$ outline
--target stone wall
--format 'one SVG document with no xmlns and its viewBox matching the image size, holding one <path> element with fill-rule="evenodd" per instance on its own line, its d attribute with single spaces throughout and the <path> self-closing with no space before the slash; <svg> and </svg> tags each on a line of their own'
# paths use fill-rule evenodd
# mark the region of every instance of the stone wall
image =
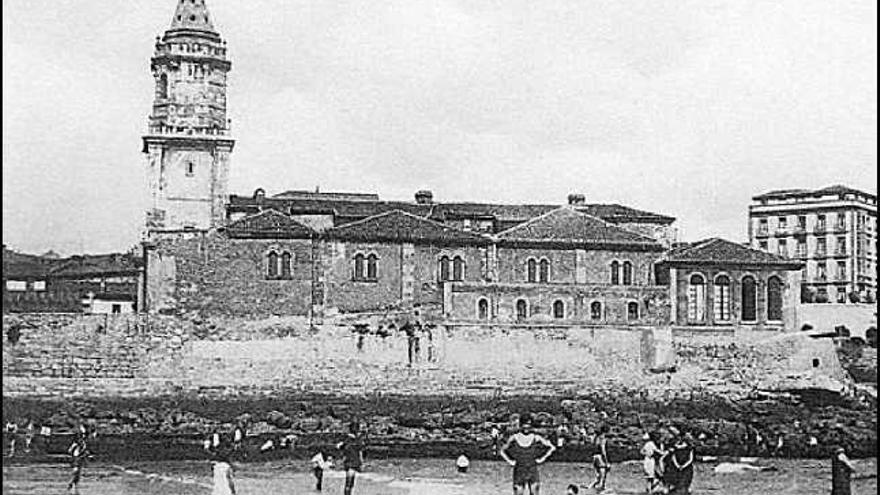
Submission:
<svg viewBox="0 0 880 495">
<path fill-rule="evenodd" d="M 87 395 L 93 393 L 120 393 L 120 380 L 131 380 L 131 394 L 219 391 L 226 393 L 268 392 L 284 390 L 350 394 L 378 393 L 423 394 L 507 394 L 528 393 L 576 395 L 586 390 L 640 389 L 650 392 L 708 390 L 734 396 L 764 389 L 814 387 L 839 390 L 845 379 L 830 340 L 813 340 L 802 334 L 767 336 L 674 335 L 651 327 L 622 329 L 567 326 L 444 325 L 417 334 L 417 344 L 396 328 L 383 337 L 375 332 L 356 333 L 349 324 L 328 322 L 318 327 L 310 327 L 306 318 L 271 318 L 255 322 L 233 318 L 206 321 L 159 317 L 90 318 L 61 315 L 4 316 L 4 331 L 17 324 L 22 330 L 18 344 L 3 346 L 4 395 L 51 394 L 54 386 L 58 393 Z M 671 337 L 676 348 L 678 372 L 657 375 L 646 370 L 656 366 L 650 347 L 666 345 Z"/>
<path fill-rule="evenodd" d="M 519 300 L 525 301 L 528 311 L 522 322 L 556 322 L 570 324 L 614 326 L 645 325 L 664 326 L 669 320 L 669 307 L 668 292 L 665 287 L 653 286 L 614 286 L 602 284 L 477 284 L 455 283 L 450 286 L 451 293 L 444 312 L 451 318 L 460 321 L 475 321 L 479 320 L 478 303 L 479 299 L 487 299 L 490 309 L 488 320 L 506 323 L 518 321 L 516 306 Z M 564 308 L 564 317 L 558 320 L 554 319 L 553 306 L 556 301 L 562 301 Z M 638 317 L 633 319 L 628 316 L 627 305 L 634 301 L 638 306 Z M 598 320 L 593 318 L 590 305 L 595 302 L 602 304 Z"/>
<path fill-rule="evenodd" d="M 159 243 L 158 247 L 149 254 L 148 298 L 151 310 L 186 313 L 191 312 L 215 315 L 245 315 L 264 317 L 276 314 L 309 314 L 312 297 L 312 240 L 257 240 L 231 239 L 215 232 L 205 236 Z M 287 279 L 268 279 L 267 274 L 267 253 L 273 249 L 279 252 L 286 251 L 292 254 L 291 278 Z"/>
</svg>

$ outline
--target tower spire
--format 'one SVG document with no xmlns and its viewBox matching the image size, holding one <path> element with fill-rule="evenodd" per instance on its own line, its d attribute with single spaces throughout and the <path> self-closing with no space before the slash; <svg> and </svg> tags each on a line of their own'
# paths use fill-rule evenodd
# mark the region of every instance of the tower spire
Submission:
<svg viewBox="0 0 880 495">
<path fill-rule="evenodd" d="M 200 31 L 215 32 L 205 1 L 206 0 L 178 0 L 178 4 L 169 30 L 186 29 Z"/>
</svg>

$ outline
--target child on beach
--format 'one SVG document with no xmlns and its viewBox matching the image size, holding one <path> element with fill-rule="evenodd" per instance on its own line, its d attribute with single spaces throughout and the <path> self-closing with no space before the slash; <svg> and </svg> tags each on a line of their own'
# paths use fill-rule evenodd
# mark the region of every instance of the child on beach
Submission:
<svg viewBox="0 0 880 495">
<path fill-rule="evenodd" d="M 643 436 L 644 444 L 640 452 L 643 457 L 643 466 L 646 482 L 646 493 L 652 493 L 657 487 L 659 481 L 657 474 L 657 457 L 659 453 L 659 448 L 650 433 L 646 432 Z"/>
<path fill-rule="evenodd" d="M 594 446 L 595 452 L 593 456 L 593 465 L 596 472 L 596 479 L 591 487 L 595 488 L 600 492 L 605 490 L 607 477 L 610 466 L 607 453 L 607 437 L 608 429 L 607 425 L 603 425 L 600 429 L 594 440 Z"/>
<path fill-rule="evenodd" d="M 467 473 L 469 466 L 470 462 L 468 458 L 463 453 L 457 458 L 456 463 L 457 471 L 462 474 Z"/>
<path fill-rule="evenodd" d="M 330 468 L 332 465 L 331 457 L 324 458 L 323 452 L 319 452 L 311 458 L 312 466 L 312 471 L 316 480 L 315 491 L 322 491 L 323 481 L 323 475 L 325 470 Z"/>
</svg>

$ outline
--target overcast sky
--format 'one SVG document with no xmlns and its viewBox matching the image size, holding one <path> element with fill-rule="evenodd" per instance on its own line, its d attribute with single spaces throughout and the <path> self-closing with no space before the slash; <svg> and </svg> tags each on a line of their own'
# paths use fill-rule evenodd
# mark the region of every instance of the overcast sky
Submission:
<svg viewBox="0 0 880 495">
<path fill-rule="evenodd" d="M 674 216 L 684 241 L 717 235 L 745 241 L 747 207 L 751 196 L 774 187 L 817 187 L 841 183 L 875 192 L 877 153 L 876 4 L 874 0 L 653 1 L 415 0 L 207 0 L 216 27 L 228 42 L 233 65 L 229 83 L 229 108 L 237 144 L 233 154 L 230 192 L 246 195 L 261 186 L 270 194 L 290 188 L 376 192 L 386 199 L 410 199 L 416 189 L 431 189 L 438 200 L 562 203 L 570 192 L 584 192 L 588 201 L 621 203 Z M 138 241 L 144 211 L 142 136 L 154 91 L 148 64 L 154 41 L 170 24 L 176 0 L 3 0 L 3 242 L 22 251 L 98 252 L 125 249 Z"/>
</svg>

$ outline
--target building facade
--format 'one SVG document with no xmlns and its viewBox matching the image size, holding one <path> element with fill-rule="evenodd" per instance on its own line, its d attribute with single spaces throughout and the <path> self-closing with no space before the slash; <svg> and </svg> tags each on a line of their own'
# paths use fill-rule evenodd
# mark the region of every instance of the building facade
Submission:
<svg viewBox="0 0 880 495">
<path fill-rule="evenodd" d="M 802 278 L 804 302 L 872 302 L 876 299 L 877 278 L 877 196 L 840 185 L 816 190 L 795 190 L 773 191 L 754 197 L 749 209 L 749 235 L 751 247 L 805 262 Z"/>
<path fill-rule="evenodd" d="M 180 0 L 170 28 L 157 42 L 152 67 L 157 89 L 148 133 L 143 139 L 152 203 L 147 211 L 141 310 L 179 314 L 255 316 L 310 315 L 314 320 L 338 313 L 416 312 L 453 322 L 526 325 L 633 326 L 699 323 L 703 326 L 728 325 L 727 319 L 678 320 L 677 283 L 678 271 L 688 269 L 683 260 L 667 257 L 677 242 L 673 217 L 621 205 L 589 203 L 582 194 L 573 193 L 558 204 L 501 204 L 437 201 L 431 191 L 417 191 L 411 201 L 387 201 L 372 193 L 341 193 L 292 190 L 269 196 L 262 188 L 247 196 L 226 194 L 232 142 L 225 116 L 226 75 L 230 67 L 223 42 L 213 26 L 203 0 Z M 762 258 L 765 264 L 742 266 L 742 257 L 755 256 L 754 250 L 743 247 L 738 252 L 717 251 L 712 270 L 736 276 L 754 274 L 758 283 L 778 289 L 764 311 L 760 296 L 755 304 L 756 325 L 776 323 L 777 294 L 793 290 L 790 283 L 776 284 L 786 271 L 798 270 L 801 265 L 779 257 Z M 703 304 L 715 304 L 709 294 Z"/>
</svg>

